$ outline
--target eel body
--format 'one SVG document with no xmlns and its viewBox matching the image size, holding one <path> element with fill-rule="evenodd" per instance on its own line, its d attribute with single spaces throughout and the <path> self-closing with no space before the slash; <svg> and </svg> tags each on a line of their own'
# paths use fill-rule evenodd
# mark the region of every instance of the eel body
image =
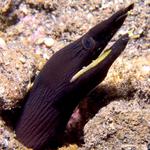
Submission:
<svg viewBox="0 0 150 150">
<path fill-rule="evenodd" d="M 133 8 L 133 4 L 132 4 L 126 8 L 120 10 L 106 20 L 100 23 L 91 29 L 85 34 L 80 38 L 60 50 L 51 57 L 41 71 L 35 80 L 34 84 L 28 96 L 21 115 L 16 127 L 16 134 L 19 141 L 29 148 L 36 150 L 43 150 L 48 144 L 51 148 L 58 147 L 60 143 L 60 140 L 63 134 L 69 119 L 74 110 L 81 100 L 106 77 L 108 70 L 112 64 L 125 48 L 128 42 L 129 38 L 127 34 L 123 35 L 119 40 L 114 43 L 110 49 L 103 52 L 105 47 L 114 35 L 122 25 L 129 11 Z"/>
</svg>

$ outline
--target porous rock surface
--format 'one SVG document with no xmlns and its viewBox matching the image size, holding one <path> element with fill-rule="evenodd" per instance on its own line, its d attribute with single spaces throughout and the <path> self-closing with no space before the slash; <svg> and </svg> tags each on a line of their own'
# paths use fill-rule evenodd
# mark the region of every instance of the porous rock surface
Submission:
<svg viewBox="0 0 150 150">
<path fill-rule="evenodd" d="M 19 106 L 19 103 L 32 85 L 32 80 L 38 73 L 47 60 L 57 51 L 64 46 L 83 35 L 89 28 L 108 17 L 118 9 L 128 5 L 134 1 L 130 1 L 115 0 L 111 1 L 91 0 L 67 0 L 11 0 L 0 0 L 0 110 L 10 110 Z M 87 150 L 101 150 L 105 149 L 126 150 L 130 149 L 143 150 L 147 150 L 148 145 L 150 142 L 150 117 L 149 113 L 150 103 L 150 33 L 149 25 L 150 23 L 149 10 L 150 5 L 149 1 L 135 0 L 135 8 L 129 15 L 124 25 L 109 44 L 110 45 L 122 34 L 129 32 L 132 38 L 126 49 L 112 67 L 106 79 L 97 89 L 101 92 L 101 87 L 105 92 L 107 94 L 102 97 L 98 97 L 99 101 L 106 101 L 107 105 L 100 109 L 95 116 L 85 125 L 84 132 L 84 138 L 85 144 L 78 149 Z M 4 150 L 9 149 L 9 150 L 26 149 L 15 138 L 14 132 L 7 127 L 3 119 L 0 118 L 0 149 Z M 63 149 L 77 149 L 76 145 L 69 148 L 64 147 Z"/>
<path fill-rule="evenodd" d="M 101 109 L 99 111 L 85 126 L 84 131 L 84 137 L 85 143 L 82 150 L 87 150 L 91 149 L 98 150 L 104 149 L 127 150 L 131 149 L 140 150 L 147 150 L 150 142 L 150 114 L 149 116 L 150 110 L 150 84 L 149 75 L 150 69 L 149 71 L 150 60 L 149 62 L 150 55 L 148 56 L 141 56 L 140 59 L 136 58 L 128 61 L 124 60 L 120 65 L 116 64 L 120 61 L 121 58 L 117 60 L 113 67 L 110 71 L 110 73 L 107 78 L 102 85 L 108 95 L 101 100 L 108 101 L 109 104 Z M 145 61 L 142 60 L 145 59 Z"/>
</svg>

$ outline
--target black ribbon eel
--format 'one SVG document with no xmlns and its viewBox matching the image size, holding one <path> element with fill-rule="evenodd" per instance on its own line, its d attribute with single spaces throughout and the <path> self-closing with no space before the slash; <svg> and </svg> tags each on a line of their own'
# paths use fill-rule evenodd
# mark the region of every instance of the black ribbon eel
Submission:
<svg viewBox="0 0 150 150">
<path fill-rule="evenodd" d="M 81 37 L 72 43 L 63 48 L 57 52 L 50 58 L 41 71 L 35 80 L 34 84 L 30 91 L 25 104 L 23 110 L 16 127 L 16 133 L 18 140 L 22 143 L 27 147 L 36 150 L 43 150 L 47 144 L 48 145 L 53 148 L 59 146 L 60 139 L 62 136 L 66 127 L 67 123 L 75 108 L 83 98 L 105 78 L 109 69 L 113 63 L 125 48 L 129 40 L 128 34 L 123 35 L 122 37 L 113 44 L 111 48 L 104 51 L 104 49 L 113 36 L 118 30 L 121 27 L 127 16 L 129 11 L 133 8 L 134 4 L 132 4 L 126 8 L 120 10 L 114 14 L 109 18 L 98 24 Z"/>
</svg>

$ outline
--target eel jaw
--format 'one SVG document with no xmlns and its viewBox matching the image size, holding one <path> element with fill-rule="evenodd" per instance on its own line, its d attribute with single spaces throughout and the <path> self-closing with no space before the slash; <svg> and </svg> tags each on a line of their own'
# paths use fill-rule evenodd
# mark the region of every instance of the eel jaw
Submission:
<svg viewBox="0 0 150 150">
<path fill-rule="evenodd" d="M 84 75 L 89 72 L 93 69 L 97 67 L 98 69 L 104 67 L 102 68 L 106 68 L 106 70 L 108 70 L 112 64 L 122 52 L 125 48 L 129 40 L 129 38 L 128 34 L 123 35 L 119 40 L 118 40 L 113 44 L 111 48 L 106 50 L 101 54 L 96 58 L 98 59 L 93 60 L 88 66 L 84 67 L 79 71 L 71 78 L 70 83 L 74 82 L 78 79 L 82 77 L 84 78 Z M 106 63 L 103 63 L 104 62 Z M 102 65 L 104 66 L 101 66 Z"/>
<path fill-rule="evenodd" d="M 91 69 L 95 67 L 100 63 L 110 54 L 111 50 L 112 49 L 108 49 L 106 50 L 101 54 L 99 55 L 97 59 L 93 60 L 90 64 L 84 67 L 73 76 L 70 81 L 72 83 L 73 82 L 81 76 L 87 72 Z"/>
<path fill-rule="evenodd" d="M 125 48 L 127 43 L 128 43 L 129 37 L 127 34 L 123 36 L 109 49 L 102 52 L 105 47 L 109 41 L 110 41 L 113 36 L 119 29 L 121 27 L 125 20 L 128 15 L 128 13 L 134 6 L 134 4 L 132 4 L 127 7 L 116 12 L 116 13 L 106 20 L 100 23 L 91 29 L 82 37 L 82 44 L 84 48 L 93 52 L 93 59 L 94 59 L 88 66 L 84 67 L 80 70 L 71 78 L 70 83 L 74 82 L 75 81 L 79 78 L 83 76 L 98 66 L 99 67 L 101 66 L 102 62 L 106 61 L 105 62 L 105 66 L 102 67 L 107 69 L 109 69 L 111 65 L 120 54 Z"/>
</svg>

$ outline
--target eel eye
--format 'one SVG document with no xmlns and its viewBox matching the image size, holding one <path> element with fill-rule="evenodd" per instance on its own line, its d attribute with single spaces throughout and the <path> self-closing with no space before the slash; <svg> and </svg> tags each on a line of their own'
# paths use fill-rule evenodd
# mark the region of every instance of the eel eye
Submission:
<svg viewBox="0 0 150 150">
<path fill-rule="evenodd" d="M 88 36 L 84 36 L 82 39 L 82 46 L 85 48 L 83 49 L 89 50 L 93 50 L 94 49 L 96 44 L 94 39 L 91 37 L 87 35 Z"/>
</svg>

